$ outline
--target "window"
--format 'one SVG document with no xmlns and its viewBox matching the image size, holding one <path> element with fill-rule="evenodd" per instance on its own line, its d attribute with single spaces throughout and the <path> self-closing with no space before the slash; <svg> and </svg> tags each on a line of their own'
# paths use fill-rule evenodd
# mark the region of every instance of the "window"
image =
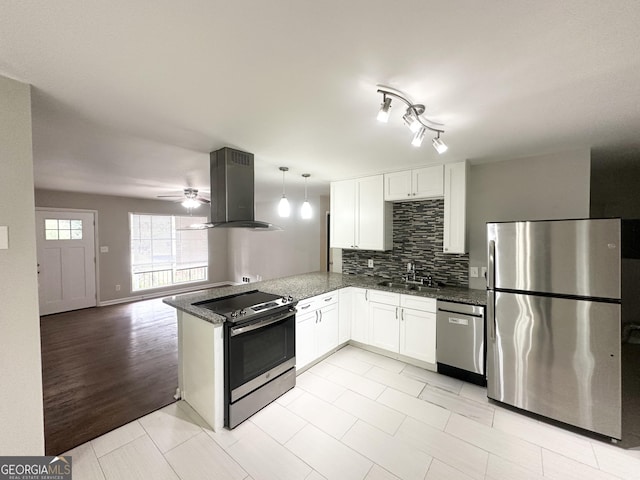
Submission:
<svg viewBox="0 0 640 480">
<path fill-rule="evenodd" d="M 203 281 L 207 281 L 208 265 L 208 230 L 180 230 L 192 224 L 208 222 L 206 217 L 180 217 L 174 216 L 130 214 L 132 291 L 135 291 Z"/>
<path fill-rule="evenodd" d="M 82 220 L 68 219 L 45 219 L 45 240 L 81 240 L 82 238 L 83 229 Z"/>
</svg>

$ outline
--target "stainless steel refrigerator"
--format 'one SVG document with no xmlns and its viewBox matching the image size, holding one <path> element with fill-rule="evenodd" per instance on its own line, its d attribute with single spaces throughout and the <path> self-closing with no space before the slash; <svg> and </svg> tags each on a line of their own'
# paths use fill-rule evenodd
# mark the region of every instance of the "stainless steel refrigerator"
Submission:
<svg viewBox="0 0 640 480">
<path fill-rule="evenodd" d="M 620 219 L 587 219 L 576 220 L 488 223 L 487 373 L 489 398 L 615 439 L 622 438 L 622 354 L 621 350 L 622 306 L 622 223 Z"/>
</svg>

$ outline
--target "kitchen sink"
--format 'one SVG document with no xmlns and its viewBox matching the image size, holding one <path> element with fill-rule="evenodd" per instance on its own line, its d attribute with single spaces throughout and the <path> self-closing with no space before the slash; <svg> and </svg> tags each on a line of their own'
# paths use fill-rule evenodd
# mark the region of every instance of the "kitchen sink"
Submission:
<svg viewBox="0 0 640 480">
<path fill-rule="evenodd" d="M 401 289 L 419 291 L 419 292 L 426 291 L 437 291 L 441 289 L 439 287 L 423 285 L 410 284 L 399 281 L 383 281 L 378 283 L 377 285 L 392 288 L 397 288 Z"/>
<path fill-rule="evenodd" d="M 413 285 L 407 284 L 402 282 L 394 281 L 383 281 L 378 283 L 379 286 L 382 286 L 392 288 L 401 288 L 407 290 L 408 290 L 412 289 Z"/>
</svg>

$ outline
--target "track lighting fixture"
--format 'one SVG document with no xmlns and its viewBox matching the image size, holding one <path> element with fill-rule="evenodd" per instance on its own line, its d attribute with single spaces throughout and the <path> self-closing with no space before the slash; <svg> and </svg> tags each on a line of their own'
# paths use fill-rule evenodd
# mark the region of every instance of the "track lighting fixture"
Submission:
<svg viewBox="0 0 640 480">
<path fill-rule="evenodd" d="M 288 167 L 279 167 L 279 170 L 283 172 L 283 179 L 282 183 L 283 189 L 282 196 L 279 203 L 278 208 L 278 213 L 280 217 L 289 217 L 290 213 L 290 205 L 285 193 L 285 174 L 288 170 Z"/>
<path fill-rule="evenodd" d="M 312 209 L 310 204 L 308 200 L 307 187 L 307 180 L 310 176 L 310 174 L 306 173 L 301 175 L 303 176 L 305 183 L 305 198 L 301 208 L 301 217 L 304 219 L 312 219 Z"/>
<path fill-rule="evenodd" d="M 378 121 L 384 122 L 384 123 L 388 122 L 388 121 L 390 114 L 391 98 L 387 98 L 386 94 L 383 93 L 383 102 L 381 105 L 381 107 L 377 116 Z"/>
<path fill-rule="evenodd" d="M 440 138 L 440 132 L 438 132 L 437 137 L 433 139 L 432 143 L 434 147 L 439 154 L 441 154 L 447 151 L 448 147 Z"/>
<path fill-rule="evenodd" d="M 390 113 L 391 97 L 396 98 L 408 105 L 406 111 L 402 118 L 407 126 L 414 133 L 411 144 L 418 147 L 421 146 L 428 130 L 436 133 L 436 137 L 432 141 L 433 146 L 439 154 L 444 153 L 448 148 L 446 144 L 440 139 L 440 134 L 445 132 L 443 129 L 444 125 L 422 117 L 425 111 L 425 106 L 421 104 L 415 104 L 408 100 L 405 95 L 398 91 L 384 86 L 379 85 L 377 92 L 383 94 L 383 102 L 377 117 L 378 120 L 387 123 Z"/>
</svg>

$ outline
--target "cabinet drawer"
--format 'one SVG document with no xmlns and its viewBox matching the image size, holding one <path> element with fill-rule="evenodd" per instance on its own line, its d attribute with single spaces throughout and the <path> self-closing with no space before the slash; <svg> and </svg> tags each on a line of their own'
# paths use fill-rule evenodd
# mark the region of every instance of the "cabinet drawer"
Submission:
<svg viewBox="0 0 640 480">
<path fill-rule="evenodd" d="M 339 295 L 338 291 L 333 291 L 314 297 L 316 300 L 316 304 L 319 309 L 325 306 L 332 305 L 338 302 Z"/>
<path fill-rule="evenodd" d="M 396 293 L 376 290 L 369 290 L 368 295 L 369 301 L 398 306 L 400 301 L 400 294 Z"/>
<path fill-rule="evenodd" d="M 436 299 L 411 295 L 402 294 L 400 300 L 400 306 L 407 308 L 436 313 Z"/>
<path fill-rule="evenodd" d="M 304 313 L 316 310 L 318 308 L 316 305 L 316 297 L 310 297 L 310 298 L 299 301 L 296 308 L 297 308 L 298 314 L 304 314 Z"/>
</svg>

